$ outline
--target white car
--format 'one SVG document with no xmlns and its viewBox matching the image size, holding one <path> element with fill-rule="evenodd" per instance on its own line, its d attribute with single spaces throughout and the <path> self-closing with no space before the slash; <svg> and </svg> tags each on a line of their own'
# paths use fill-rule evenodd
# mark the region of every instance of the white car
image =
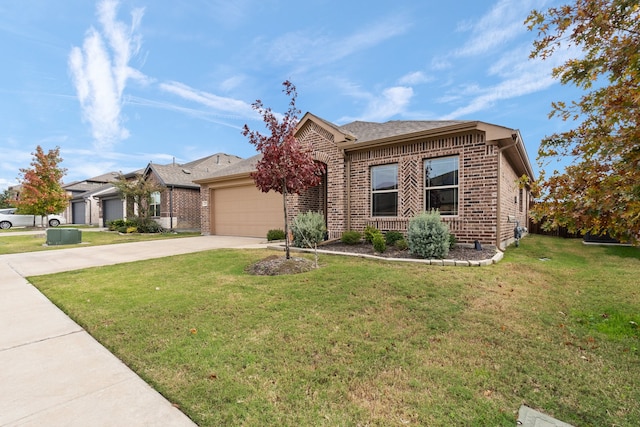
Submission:
<svg viewBox="0 0 640 427">
<path fill-rule="evenodd" d="M 31 226 L 39 226 L 45 223 L 40 216 L 16 214 L 16 208 L 8 208 L 6 209 L 0 209 L 0 229 L 8 229 L 12 227 Z M 64 217 L 56 214 L 52 214 L 45 217 L 46 218 L 46 222 L 49 226 L 54 227 L 66 223 Z"/>
</svg>

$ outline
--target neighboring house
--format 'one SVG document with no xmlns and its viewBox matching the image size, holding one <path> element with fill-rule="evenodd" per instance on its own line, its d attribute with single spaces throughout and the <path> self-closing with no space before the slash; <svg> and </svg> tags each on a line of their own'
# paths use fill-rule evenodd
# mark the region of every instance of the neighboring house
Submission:
<svg viewBox="0 0 640 427">
<path fill-rule="evenodd" d="M 514 240 L 513 231 L 516 219 L 523 226 L 528 224 L 528 209 L 531 198 L 529 189 L 519 187 L 516 180 L 523 175 L 535 178 L 519 131 L 478 121 L 393 121 L 378 123 L 356 121 L 342 126 L 335 125 L 308 112 L 300 121 L 296 135 L 301 142 L 311 144 L 316 161 L 324 163 L 327 171 L 323 183 L 300 195 L 291 195 L 287 202 L 291 217 L 308 210 L 323 212 L 326 217 L 329 238 L 339 238 L 345 230 L 362 231 L 366 225 L 372 225 L 384 231 L 395 230 L 406 232 L 408 221 L 422 210 L 438 209 L 451 231 L 461 243 L 479 242 L 504 248 Z M 260 193 L 249 177 L 252 162 L 245 162 L 244 169 L 235 171 L 231 168 L 197 181 L 202 187 L 202 234 L 235 234 L 264 237 L 269 228 L 283 228 L 282 219 L 276 225 L 275 218 L 266 222 L 262 208 L 251 210 L 252 198 L 262 195 L 261 203 L 270 211 L 275 209 L 277 196 L 282 217 L 282 195 L 274 193 Z M 235 212 L 240 207 L 245 228 L 231 227 L 231 222 L 239 220 L 240 212 L 229 213 L 230 200 L 240 201 L 233 206 Z M 252 224 L 262 224 L 257 228 L 248 228 Z"/>
<path fill-rule="evenodd" d="M 112 187 L 109 183 L 115 180 L 119 174 L 115 172 L 108 173 L 81 181 L 77 181 L 61 186 L 70 197 L 70 202 L 68 207 L 62 214 L 66 219 L 68 224 L 75 224 L 100 225 L 100 212 L 98 195 L 104 193 L 105 190 Z"/>
<path fill-rule="evenodd" d="M 201 225 L 201 209 L 200 186 L 193 181 L 226 168 L 242 160 L 240 157 L 223 153 L 219 153 L 183 164 L 174 163 L 163 165 L 149 163 L 142 175 L 146 179 L 158 185 L 162 190 L 151 194 L 150 214 L 161 226 L 168 229 L 199 230 Z"/>
</svg>

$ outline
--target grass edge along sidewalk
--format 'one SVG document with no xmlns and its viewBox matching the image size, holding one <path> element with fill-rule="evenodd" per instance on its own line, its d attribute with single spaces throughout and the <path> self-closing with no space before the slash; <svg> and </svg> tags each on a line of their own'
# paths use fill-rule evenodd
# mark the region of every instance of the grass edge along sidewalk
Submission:
<svg viewBox="0 0 640 427">
<path fill-rule="evenodd" d="M 524 404 L 568 423 L 581 426 L 640 425 L 639 315 L 640 291 L 637 284 L 640 256 L 637 248 L 583 246 L 580 241 L 530 235 L 519 248 L 509 248 L 502 263 L 486 268 L 453 269 L 444 267 L 392 263 L 339 256 L 320 256 L 320 269 L 299 275 L 264 277 L 246 275 L 245 267 L 273 252 L 257 250 L 218 250 L 149 261 L 29 278 L 39 289 L 115 354 L 200 425 L 514 425 L 519 407 Z"/>
</svg>

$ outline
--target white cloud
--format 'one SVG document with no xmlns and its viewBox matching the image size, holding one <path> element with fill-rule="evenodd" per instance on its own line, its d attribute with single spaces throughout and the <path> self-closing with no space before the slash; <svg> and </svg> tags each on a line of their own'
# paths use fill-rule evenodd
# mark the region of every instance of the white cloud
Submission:
<svg viewBox="0 0 640 427">
<path fill-rule="evenodd" d="M 369 25 L 360 25 L 361 30 L 347 35 L 343 38 L 335 39 L 323 34 L 310 34 L 302 31 L 287 33 L 274 40 L 259 40 L 258 47 L 263 51 L 267 53 L 267 57 L 270 61 L 296 64 L 303 69 L 310 67 L 316 67 L 335 62 L 358 52 L 375 46 L 389 39 L 405 33 L 412 26 L 407 20 L 400 16 L 393 16 L 383 21 Z"/>
<path fill-rule="evenodd" d="M 466 57 L 480 55 L 497 48 L 527 32 L 524 22 L 529 12 L 534 8 L 535 4 L 532 0 L 499 0 L 487 14 L 483 16 L 474 24 L 467 22 L 463 25 L 464 30 L 470 29 L 471 33 L 467 43 L 461 48 L 455 51 L 455 56 L 461 56 Z"/>
<path fill-rule="evenodd" d="M 429 82 L 433 80 L 433 78 L 427 75 L 421 71 L 417 71 L 415 72 L 409 73 L 401 77 L 398 82 L 401 85 L 416 85 L 425 83 Z"/>
<path fill-rule="evenodd" d="M 192 101 L 214 110 L 204 114 L 213 114 L 231 118 L 255 118 L 256 114 L 251 105 L 243 101 L 220 96 L 192 88 L 182 83 L 176 82 L 169 82 L 167 83 L 162 83 L 158 86 L 163 90 L 178 96 L 184 99 Z"/>
<path fill-rule="evenodd" d="M 144 10 L 139 8 L 132 11 L 132 22 L 129 27 L 116 19 L 118 2 L 114 0 L 104 0 L 97 5 L 98 19 L 102 27 L 102 33 L 92 27 L 88 32 L 82 47 L 73 47 L 69 56 L 69 65 L 82 111 L 83 119 L 90 123 L 95 146 L 102 151 L 129 137 L 129 131 L 124 127 L 121 112 L 123 100 L 123 92 L 129 79 L 145 83 L 149 80 L 139 71 L 129 66 L 130 60 L 138 54 L 141 46 L 141 39 L 137 32 Z"/>
<path fill-rule="evenodd" d="M 355 120 L 370 121 L 385 121 L 396 115 L 404 113 L 414 93 L 412 88 L 403 86 L 397 86 L 384 89 L 380 95 L 369 95 L 368 104 L 365 108 L 363 113 L 358 117 L 344 117 L 337 121 L 343 123 Z"/>
</svg>

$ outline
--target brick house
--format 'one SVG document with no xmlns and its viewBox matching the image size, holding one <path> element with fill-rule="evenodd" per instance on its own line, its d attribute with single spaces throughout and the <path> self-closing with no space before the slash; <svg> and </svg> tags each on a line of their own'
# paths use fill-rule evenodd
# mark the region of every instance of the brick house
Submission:
<svg viewBox="0 0 640 427">
<path fill-rule="evenodd" d="M 174 162 L 162 165 L 153 163 L 149 163 L 145 168 L 122 175 L 129 181 L 141 177 L 159 186 L 159 191 L 151 193 L 150 216 L 164 228 L 175 230 L 200 230 L 200 187 L 192 181 L 223 169 L 242 159 L 240 157 L 223 153 L 218 153 L 183 164 Z M 136 214 L 133 200 L 124 200 L 120 192 L 112 185 L 108 185 L 94 195 L 99 201 L 99 223 L 105 227 L 110 220 L 125 219 Z"/>
<path fill-rule="evenodd" d="M 471 243 L 475 241 L 504 248 L 513 241 L 513 230 L 516 220 L 523 225 L 528 224 L 529 190 L 518 186 L 517 179 L 524 175 L 533 179 L 533 172 L 519 131 L 478 121 L 393 121 L 378 123 L 357 121 L 341 126 L 335 125 L 308 112 L 299 122 L 296 137 L 302 142 L 312 145 L 316 161 L 325 163 L 327 172 L 322 183 L 300 195 L 290 195 L 287 201 L 291 218 L 298 213 L 311 210 L 325 214 L 330 238 L 339 238 L 345 230 L 362 231 L 366 225 L 372 225 L 384 231 L 393 230 L 406 231 L 409 219 L 423 210 L 438 209 L 451 231 L 461 243 Z M 227 202 L 242 191 L 244 201 L 262 194 L 262 204 L 269 212 L 274 211 L 278 197 L 280 217 L 282 217 L 282 195 L 260 192 L 248 177 L 257 158 L 243 160 L 243 168 L 231 168 L 195 182 L 201 184 L 203 234 L 223 234 L 228 232 L 223 202 Z M 282 220 L 274 227 L 274 217 L 247 235 L 265 237 L 268 228 L 282 228 Z M 252 212 L 243 210 L 244 223 L 261 222 L 266 216 L 259 209 Z M 226 194 L 219 201 L 219 191 Z M 250 203 L 240 202 L 248 208 Z"/>
<path fill-rule="evenodd" d="M 162 165 L 149 163 L 142 174 L 144 178 L 158 185 L 162 190 L 151 194 L 150 215 L 165 229 L 199 230 L 201 224 L 200 217 L 201 213 L 200 186 L 193 181 L 223 169 L 241 160 L 240 157 L 223 153 L 218 153 L 183 164 L 173 163 Z"/>
</svg>

